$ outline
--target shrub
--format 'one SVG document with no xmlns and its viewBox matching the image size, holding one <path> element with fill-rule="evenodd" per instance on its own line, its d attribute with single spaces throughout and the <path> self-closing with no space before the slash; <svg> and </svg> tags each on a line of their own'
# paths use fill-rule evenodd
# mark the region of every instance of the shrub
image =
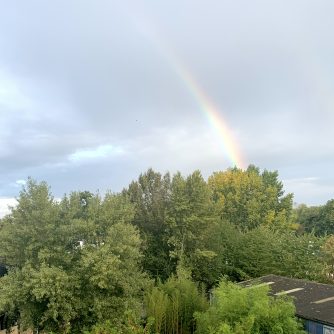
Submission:
<svg viewBox="0 0 334 334">
<path fill-rule="evenodd" d="M 206 310 L 208 306 L 204 293 L 200 291 L 199 287 L 190 278 L 189 274 L 179 269 L 177 276 L 172 277 L 164 284 L 160 283 L 147 294 L 145 302 L 148 317 L 152 317 L 154 319 L 153 328 L 155 333 L 166 334 L 183 334 L 194 333 L 195 327 L 194 313 Z"/>
<path fill-rule="evenodd" d="M 268 287 L 259 287 L 245 288 L 229 282 L 222 281 L 217 289 L 214 291 L 212 304 L 207 311 L 200 313 L 196 313 L 195 317 L 197 321 L 197 334 L 255 334 L 259 333 L 282 334 L 294 334 L 305 333 L 302 329 L 301 323 L 295 317 L 295 308 L 293 302 L 285 296 L 276 298 L 268 296 Z"/>
</svg>

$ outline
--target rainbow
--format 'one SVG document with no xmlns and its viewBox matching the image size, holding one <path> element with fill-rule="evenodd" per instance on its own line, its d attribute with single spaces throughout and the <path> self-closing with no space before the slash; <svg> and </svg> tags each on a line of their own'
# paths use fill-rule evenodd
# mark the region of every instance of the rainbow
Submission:
<svg viewBox="0 0 334 334">
<path fill-rule="evenodd" d="M 182 80 L 186 87 L 200 107 L 200 109 L 207 119 L 209 123 L 223 143 L 223 148 L 230 160 L 233 165 L 233 167 L 244 168 L 246 167 L 244 161 L 241 151 L 227 123 L 215 105 L 210 99 L 205 92 L 187 69 L 183 66 L 176 66 L 177 62 L 173 62 L 173 68 L 177 74 Z"/>
<path fill-rule="evenodd" d="M 205 116 L 211 126 L 221 140 L 223 149 L 234 167 L 242 168 L 246 167 L 241 150 L 227 122 L 224 118 L 219 110 L 200 86 L 191 73 L 176 55 L 170 47 L 163 43 L 161 38 L 157 34 L 157 27 L 148 25 L 154 21 L 149 19 L 146 14 L 140 21 L 137 16 L 132 18 L 132 22 L 136 24 L 136 30 L 141 32 L 155 47 L 155 48 L 181 80 L 187 89 L 199 106 L 199 108 Z"/>
</svg>

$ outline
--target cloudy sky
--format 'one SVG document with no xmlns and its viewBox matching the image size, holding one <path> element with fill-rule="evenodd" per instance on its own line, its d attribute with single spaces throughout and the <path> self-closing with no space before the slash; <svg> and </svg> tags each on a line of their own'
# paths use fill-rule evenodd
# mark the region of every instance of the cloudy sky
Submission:
<svg viewBox="0 0 334 334">
<path fill-rule="evenodd" d="M 260 167 L 278 171 L 287 191 L 294 192 L 296 203 L 321 204 L 334 197 L 334 38 L 333 1 L 314 0 L 244 1 L 213 0 L 123 1 L 104 0 L 0 1 L 0 216 L 18 194 L 27 176 L 48 181 L 56 198 L 72 190 L 120 190 L 150 166 L 161 172 L 179 170 L 185 174 L 199 168 L 206 177 L 214 171 L 226 169 L 234 164 L 225 142 L 226 138 L 209 119 L 201 100 L 185 78 L 185 72 L 197 86 L 200 93 L 213 103 L 229 129 L 229 136 L 246 165 L 251 163 Z"/>
</svg>

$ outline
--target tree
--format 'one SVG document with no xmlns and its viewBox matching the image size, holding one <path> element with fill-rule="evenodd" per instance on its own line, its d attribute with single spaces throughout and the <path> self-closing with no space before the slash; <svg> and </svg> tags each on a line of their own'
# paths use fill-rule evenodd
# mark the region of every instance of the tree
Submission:
<svg viewBox="0 0 334 334">
<path fill-rule="evenodd" d="M 207 310 L 208 304 L 204 294 L 195 282 L 191 280 L 189 271 L 179 265 L 176 276 L 172 276 L 164 283 L 159 283 L 148 292 L 145 299 L 145 304 L 147 315 L 148 317 L 153 319 L 153 323 L 154 333 L 161 334 L 180 333 L 187 334 L 194 333 L 195 326 L 194 313 L 200 311 Z"/>
<path fill-rule="evenodd" d="M 211 284 L 213 280 L 208 277 L 209 269 L 217 255 L 212 248 L 211 240 L 213 242 L 214 231 L 217 226 L 217 216 L 214 205 L 211 200 L 211 193 L 207 184 L 199 171 L 195 171 L 185 179 L 180 173 L 175 174 L 172 178 L 170 203 L 167 215 L 168 219 L 169 233 L 169 242 L 172 247 L 171 255 L 179 261 L 185 261 L 187 266 L 192 269 L 193 275 L 196 280 Z"/>
<path fill-rule="evenodd" d="M 309 233 L 313 231 L 317 236 L 322 236 L 334 233 L 334 199 L 330 200 L 324 205 L 307 207 L 307 206 L 303 204 L 297 207 L 294 211 L 295 221 L 302 226 L 305 231 Z"/>
<path fill-rule="evenodd" d="M 282 297 L 272 297 L 268 296 L 268 287 L 261 287 L 245 288 L 223 280 L 213 294 L 212 304 L 206 312 L 200 313 L 195 316 L 197 321 L 197 329 L 196 333 L 201 334 L 248 334 L 257 333 L 290 334 L 305 333 L 302 329 L 301 323 L 295 317 L 295 308 L 293 303 L 290 299 Z"/>
<path fill-rule="evenodd" d="M 104 244 L 99 247 L 89 246 L 83 248 L 81 259 L 77 271 L 77 275 L 80 279 L 80 301 L 79 322 L 73 324 L 79 333 L 82 327 L 102 323 L 107 320 L 116 326 L 122 323 L 126 319 L 127 313 L 131 311 L 138 319 L 141 311 L 141 298 L 148 283 L 146 277 L 140 270 L 139 264 L 141 259 L 139 234 L 131 224 L 117 223 L 111 226 Z"/>
<path fill-rule="evenodd" d="M 314 235 L 313 233 L 300 235 L 293 233 L 289 233 L 285 232 L 277 240 L 278 245 L 276 253 L 281 254 L 278 260 L 281 264 L 280 268 L 281 272 L 275 272 L 284 276 L 323 282 L 326 280 L 324 275 L 325 261 L 322 249 L 325 239 Z"/>
<path fill-rule="evenodd" d="M 266 170 L 260 174 L 259 169 L 251 165 L 246 171 L 236 168 L 221 172 L 215 172 L 209 178 L 208 182 L 213 194 L 213 199 L 220 213 L 222 220 L 227 221 L 237 226 L 241 229 L 246 230 L 252 229 L 260 225 L 265 225 L 270 226 L 274 229 L 286 229 L 290 224 L 290 219 L 292 208 L 292 194 L 288 194 L 284 196 L 283 185 L 278 179 L 278 171 L 272 172 Z"/>
<path fill-rule="evenodd" d="M 27 184 L 20 193 L 17 207 L 12 210 L 11 214 L 3 218 L 0 239 L 0 258 L 2 258 L 6 265 L 17 268 L 21 268 L 29 260 L 33 266 L 38 260 L 38 255 L 45 245 L 48 245 L 50 252 L 54 258 L 60 254 L 54 246 L 57 241 L 52 232 L 57 225 L 58 213 L 58 209 L 57 204 L 54 200 L 46 183 L 42 182 L 40 184 L 29 178 Z"/>
<path fill-rule="evenodd" d="M 237 253 L 237 258 L 236 265 L 242 274 L 241 279 L 253 278 L 262 276 L 268 274 L 273 274 L 305 279 L 323 281 L 324 260 L 321 248 L 323 244 L 324 240 L 311 234 L 298 235 L 294 232 L 288 231 L 275 231 L 263 226 L 257 228 L 241 235 L 240 241 Z"/>
<path fill-rule="evenodd" d="M 318 234 L 322 232 L 318 229 L 318 225 L 320 220 L 320 211 L 321 207 L 319 206 L 313 206 L 309 207 L 304 204 L 301 204 L 293 210 L 293 219 L 298 226 L 299 226 L 299 230 L 301 233 L 305 232 L 310 233 L 313 231 L 317 233 Z"/>
<path fill-rule="evenodd" d="M 334 283 L 334 235 L 329 235 L 331 236 L 327 237 L 322 249 L 324 253 L 325 261 L 326 265 L 325 266 L 324 273 L 327 279 L 330 283 Z"/>
<path fill-rule="evenodd" d="M 140 302 L 143 291 L 148 281 L 140 269 L 141 255 L 141 242 L 138 230 L 129 222 L 133 217 L 132 205 L 122 196 L 109 194 L 103 199 L 96 195 L 89 196 L 89 202 L 82 208 L 82 193 L 74 193 L 62 200 L 59 204 L 54 201 L 46 183 L 38 183 L 30 179 L 18 198 L 18 205 L 3 221 L 0 243 L 1 256 L 9 267 L 9 273 L 0 279 L 0 313 L 6 312 L 13 321 L 18 320 L 23 328 L 32 328 L 60 333 L 79 333 L 102 321 L 110 320 L 115 326 L 124 320 L 129 309 L 138 317 L 140 313 Z"/>
<path fill-rule="evenodd" d="M 222 274 L 234 281 L 240 281 L 258 277 L 269 274 L 273 274 L 320 281 L 325 281 L 326 279 L 324 275 L 325 261 L 322 247 L 324 243 L 324 238 L 317 237 L 313 234 L 306 234 L 301 235 L 292 231 L 274 231 L 270 228 L 266 226 L 259 226 L 251 230 L 243 232 L 230 223 L 223 222 L 215 229 L 214 238 L 215 242 L 211 243 L 212 250 L 216 252 L 215 265 L 211 269 L 211 275 L 214 275 L 217 281 Z"/>
<path fill-rule="evenodd" d="M 234 263 L 238 269 L 237 271 L 240 276 L 239 276 L 238 280 L 242 280 L 259 277 L 267 274 L 278 273 L 282 265 L 282 246 L 279 241 L 281 240 L 282 235 L 264 226 L 260 226 L 244 233 L 240 233 L 238 246 L 236 250 L 235 261 Z"/>
<path fill-rule="evenodd" d="M 170 248 L 168 241 L 167 227 L 166 217 L 170 199 L 170 176 L 167 172 L 164 176 L 150 169 L 145 173 L 140 175 L 137 181 L 132 182 L 127 189 L 123 190 L 123 195 L 129 198 L 130 202 L 134 205 L 134 216 L 132 222 L 135 226 L 139 228 L 141 235 L 144 240 L 144 254 L 143 263 L 144 269 L 154 277 L 159 277 L 165 281 L 175 269 L 176 263 L 169 257 Z"/>
<path fill-rule="evenodd" d="M 320 215 L 320 220 L 318 229 L 320 233 L 318 234 L 333 234 L 334 232 L 334 199 L 327 201 L 327 203 L 321 208 Z"/>
</svg>

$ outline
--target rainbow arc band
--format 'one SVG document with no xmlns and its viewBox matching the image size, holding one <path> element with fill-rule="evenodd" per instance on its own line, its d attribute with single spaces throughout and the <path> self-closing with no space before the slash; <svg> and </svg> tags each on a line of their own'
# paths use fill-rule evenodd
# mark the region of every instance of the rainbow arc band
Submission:
<svg viewBox="0 0 334 334">
<path fill-rule="evenodd" d="M 231 167 L 246 168 L 245 160 L 233 132 L 220 111 L 195 79 L 190 70 L 182 63 L 181 58 L 177 56 L 174 50 L 164 42 L 162 35 L 159 31 L 157 23 L 152 19 L 154 18 L 148 16 L 148 10 L 145 14 L 142 8 L 137 8 L 135 12 L 142 14 L 138 16 L 129 15 L 131 21 L 136 27 L 136 31 L 141 33 L 147 40 L 151 42 L 154 48 L 170 67 L 179 78 L 198 105 L 200 110 L 204 114 L 210 125 L 215 131 L 222 143 L 223 150 L 233 166 Z"/>
</svg>

